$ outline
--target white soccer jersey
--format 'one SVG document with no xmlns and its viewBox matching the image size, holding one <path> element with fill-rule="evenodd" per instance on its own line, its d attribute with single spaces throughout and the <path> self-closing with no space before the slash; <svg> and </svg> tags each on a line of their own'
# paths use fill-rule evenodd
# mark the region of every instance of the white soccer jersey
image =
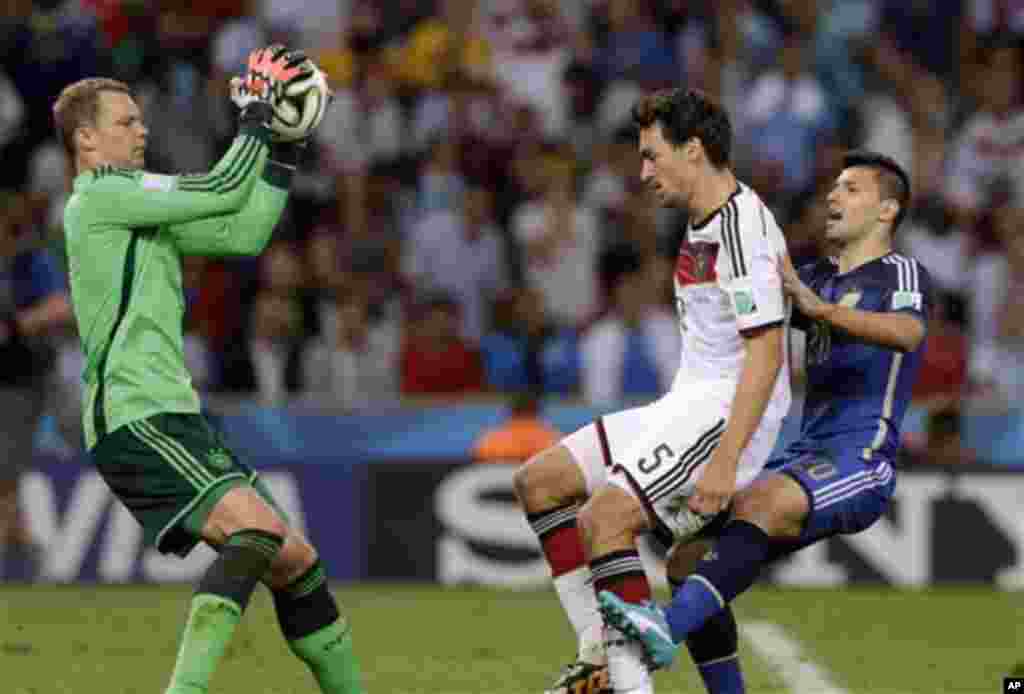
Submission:
<svg viewBox="0 0 1024 694">
<path fill-rule="evenodd" d="M 739 331 L 784 322 L 786 311 L 776 260 L 786 251 L 784 238 L 774 216 L 754 191 L 740 183 L 739 188 L 720 209 L 698 226 L 689 226 L 679 252 L 675 274 L 676 300 L 683 340 L 681 362 L 672 390 L 684 390 L 695 381 L 716 380 L 738 382 L 744 356 L 744 345 Z M 789 368 L 784 366 L 781 370 L 764 417 L 775 422 L 785 416 L 790 406 Z"/>
<path fill-rule="evenodd" d="M 947 163 L 946 193 L 957 205 L 974 209 L 985 206 L 992 186 L 1004 179 L 1010 188 L 1009 192 L 1018 200 L 1024 198 L 1024 111 L 1019 110 L 1004 118 L 997 118 L 986 112 L 978 112 L 966 122 L 952 148 L 952 154 Z"/>
</svg>

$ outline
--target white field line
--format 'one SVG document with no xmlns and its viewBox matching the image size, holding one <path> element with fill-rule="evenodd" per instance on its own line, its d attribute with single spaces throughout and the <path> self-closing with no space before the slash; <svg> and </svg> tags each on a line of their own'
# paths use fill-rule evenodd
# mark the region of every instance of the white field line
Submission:
<svg viewBox="0 0 1024 694">
<path fill-rule="evenodd" d="M 790 688 L 793 694 L 849 694 L 847 690 L 833 683 L 825 671 L 804 656 L 799 642 L 777 624 L 770 622 L 750 622 L 741 625 L 741 631 L 758 655 L 773 668 Z"/>
</svg>

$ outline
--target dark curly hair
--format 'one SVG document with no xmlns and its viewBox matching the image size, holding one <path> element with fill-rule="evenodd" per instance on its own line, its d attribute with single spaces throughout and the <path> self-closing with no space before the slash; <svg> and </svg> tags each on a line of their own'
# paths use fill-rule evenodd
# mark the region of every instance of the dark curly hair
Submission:
<svg viewBox="0 0 1024 694">
<path fill-rule="evenodd" d="M 632 124 L 638 131 L 660 122 L 666 141 L 677 148 L 694 137 L 700 140 L 710 163 L 719 169 L 730 165 L 732 141 L 732 127 L 726 110 L 698 90 L 677 88 L 657 90 L 643 97 L 632 108 Z"/>
</svg>

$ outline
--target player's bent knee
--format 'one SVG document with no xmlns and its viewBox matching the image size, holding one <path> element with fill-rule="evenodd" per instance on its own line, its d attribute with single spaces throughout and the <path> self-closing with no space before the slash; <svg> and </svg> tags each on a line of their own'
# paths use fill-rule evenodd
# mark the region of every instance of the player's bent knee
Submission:
<svg viewBox="0 0 1024 694">
<path fill-rule="evenodd" d="M 522 506 L 529 512 L 543 511 L 577 501 L 585 496 L 586 490 L 585 481 L 581 471 L 566 447 L 560 445 L 556 445 L 535 456 L 515 471 L 513 481 L 515 492 Z"/>
<path fill-rule="evenodd" d="M 638 500 L 626 491 L 614 485 L 609 485 L 596 492 L 581 509 L 578 515 L 578 523 L 583 534 L 589 543 L 597 543 L 632 537 L 647 528 L 648 523 L 646 513 Z"/>
<path fill-rule="evenodd" d="M 804 519 L 809 512 L 809 502 L 804 491 L 794 480 L 785 475 L 777 474 L 759 480 L 735 496 L 732 507 L 733 517 L 756 525 L 772 537 L 799 537 Z"/>
<path fill-rule="evenodd" d="M 305 574 L 318 561 L 318 554 L 313 546 L 300 534 L 294 530 L 289 530 L 281 550 L 275 558 L 264 581 L 271 589 L 280 589 L 288 586 Z"/>
</svg>

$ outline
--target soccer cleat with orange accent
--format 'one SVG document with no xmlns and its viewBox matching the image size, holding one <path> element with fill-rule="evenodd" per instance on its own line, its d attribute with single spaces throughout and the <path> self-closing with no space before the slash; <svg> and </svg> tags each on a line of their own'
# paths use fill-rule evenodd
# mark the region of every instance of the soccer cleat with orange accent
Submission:
<svg viewBox="0 0 1024 694">
<path fill-rule="evenodd" d="M 595 664 L 580 660 L 568 665 L 552 686 L 544 694 L 612 694 L 607 664 Z"/>
</svg>

